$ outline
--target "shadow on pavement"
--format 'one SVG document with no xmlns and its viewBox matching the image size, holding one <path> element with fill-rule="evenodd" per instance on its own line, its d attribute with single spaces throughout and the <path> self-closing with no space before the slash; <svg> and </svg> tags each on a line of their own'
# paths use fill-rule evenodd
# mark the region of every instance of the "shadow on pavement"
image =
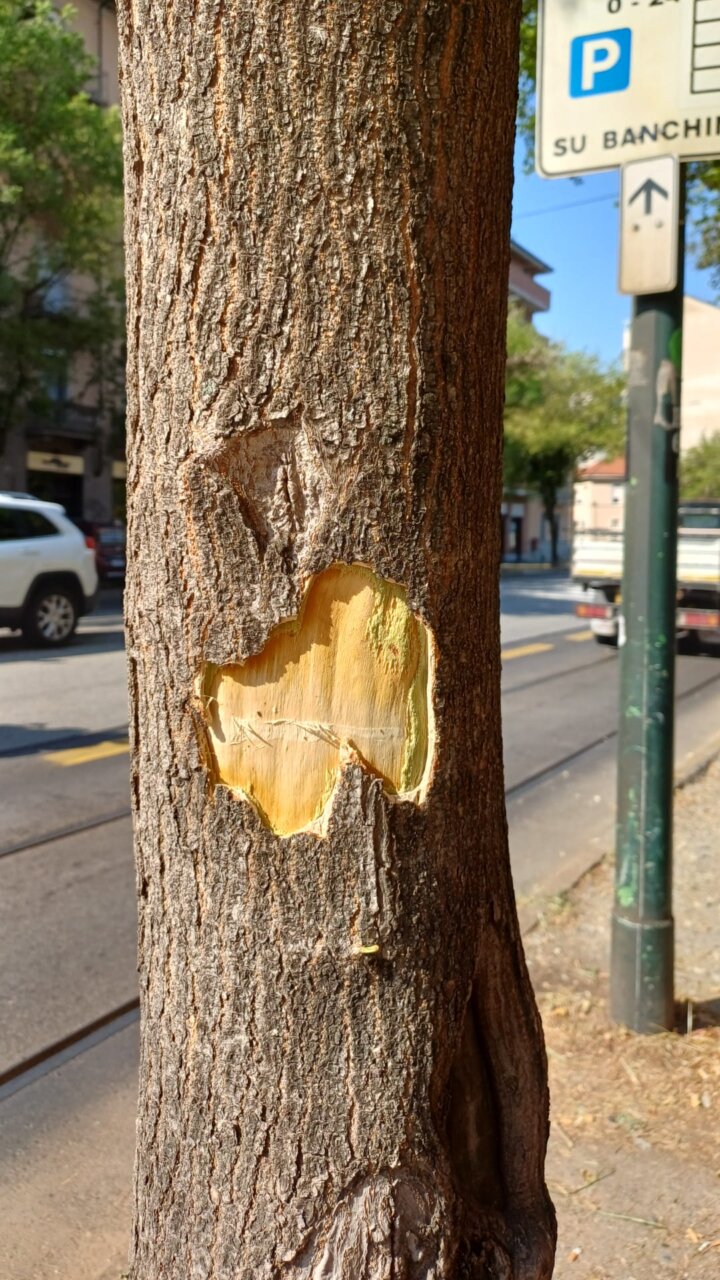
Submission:
<svg viewBox="0 0 720 1280">
<path fill-rule="evenodd" d="M 118 726 L 97 731 L 90 731 L 74 726 L 51 727 L 41 723 L 23 725 L 0 723 L 0 759 L 34 755 L 44 751 L 64 749 L 78 746 L 87 747 L 100 742 L 123 740 L 127 737 L 127 726 Z"/>
<path fill-rule="evenodd" d="M 4 659 L 47 663 L 95 654 L 117 652 L 124 648 L 124 637 L 122 613 L 114 606 L 81 619 L 77 631 L 68 644 L 55 648 L 44 648 L 29 644 L 20 633 L 3 631 L 0 635 L 0 663 Z"/>
<path fill-rule="evenodd" d="M 501 587 L 501 612 L 505 615 L 521 616 L 550 615 L 559 616 L 573 613 L 575 601 L 581 598 L 581 591 L 575 587 L 566 574 L 513 580 L 503 580 Z"/>
<path fill-rule="evenodd" d="M 79 632 L 68 645 L 53 649 L 36 648 L 27 644 L 20 635 L 13 634 L 0 636 L 0 661 L 21 659 L 36 663 L 52 663 L 71 658 L 120 651 L 124 646 L 123 626 L 119 625 L 117 629 L 108 630 L 102 633 L 90 634 Z"/>
</svg>

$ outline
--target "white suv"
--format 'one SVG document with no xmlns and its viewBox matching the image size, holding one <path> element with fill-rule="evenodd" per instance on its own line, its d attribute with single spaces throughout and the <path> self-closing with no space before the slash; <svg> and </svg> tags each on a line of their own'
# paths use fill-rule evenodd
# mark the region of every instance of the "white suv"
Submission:
<svg viewBox="0 0 720 1280">
<path fill-rule="evenodd" d="M 27 640 L 39 645 L 52 646 L 65 644 L 74 633 L 79 617 L 91 611 L 94 606 L 98 583 L 92 539 L 89 546 L 81 532 L 69 519 L 60 505 L 39 500 L 28 495 L 0 492 L 0 627 L 20 629 Z"/>
</svg>

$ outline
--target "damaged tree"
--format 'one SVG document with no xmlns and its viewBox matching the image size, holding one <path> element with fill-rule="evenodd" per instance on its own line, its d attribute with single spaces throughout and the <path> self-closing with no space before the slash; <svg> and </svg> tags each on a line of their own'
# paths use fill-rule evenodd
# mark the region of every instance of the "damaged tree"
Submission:
<svg viewBox="0 0 720 1280">
<path fill-rule="evenodd" d="M 501 750 L 498 576 L 504 338 L 519 4 L 511 0 L 121 0 L 120 15 L 128 193 L 130 574 L 128 624 L 143 1021 L 133 1280 L 378 1280 L 545 1279 L 552 1269 L 554 1222 L 543 1179 L 548 1104 L 541 1032 L 522 956 L 508 863 Z"/>
</svg>

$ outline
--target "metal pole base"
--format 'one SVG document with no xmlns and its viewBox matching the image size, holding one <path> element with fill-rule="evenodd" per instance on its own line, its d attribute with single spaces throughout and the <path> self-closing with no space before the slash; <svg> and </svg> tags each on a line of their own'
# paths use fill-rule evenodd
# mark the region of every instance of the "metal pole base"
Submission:
<svg viewBox="0 0 720 1280">
<path fill-rule="evenodd" d="M 614 914 L 612 922 L 612 949 L 610 1011 L 612 1019 L 641 1034 L 652 1034 L 674 1029 L 673 971 L 674 967 L 674 919 L 638 923 Z"/>
</svg>

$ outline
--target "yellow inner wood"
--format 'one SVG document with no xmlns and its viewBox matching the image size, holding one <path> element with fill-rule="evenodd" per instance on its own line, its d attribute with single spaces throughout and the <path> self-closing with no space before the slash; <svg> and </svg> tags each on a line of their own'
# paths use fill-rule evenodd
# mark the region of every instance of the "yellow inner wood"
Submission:
<svg viewBox="0 0 720 1280">
<path fill-rule="evenodd" d="M 406 592 L 396 584 L 380 579 L 366 566 L 334 564 L 310 582 L 299 617 L 274 629 L 263 651 L 240 664 L 206 667 L 202 681 L 202 696 L 219 781 L 250 798 L 268 826 L 279 835 L 289 835 L 317 824 L 332 793 L 343 758 L 353 751 L 383 780 L 389 794 L 410 793 L 420 788 L 427 766 L 429 731 L 429 632 L 408 607 Z"/>
</svg>

